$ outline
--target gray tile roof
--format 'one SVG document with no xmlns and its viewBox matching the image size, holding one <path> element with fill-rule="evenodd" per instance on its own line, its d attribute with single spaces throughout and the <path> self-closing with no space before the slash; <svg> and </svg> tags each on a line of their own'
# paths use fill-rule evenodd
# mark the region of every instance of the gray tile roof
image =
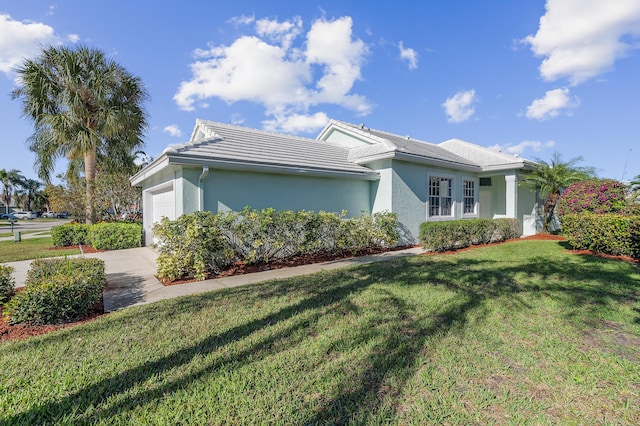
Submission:
<svg viewBox="0 0 640 426">
<path fill-rule="evenodd" d="M 198 120 L 191 141 L 183 144 L 170 146 L 164 152 L 170 159 L 172 163 L 195 163 L 204 165 L 211 163 L 238 166 L 242 165 L 249 169 L 254 168 L 265 170 L 272 168 L 279 171 L 305 172 L 371 178 L 377 178 L 377 172 L 356 164 L 348 160 L 348 149 L 333 143 L 322 141 L 204 120 Z"/>
<path fill-rule="evenodd" d="M 517 156 L 504 153 L 491 148 L 481 146 L 465 141 L 458 139 L 451 139 L 439 144 L 439 146 L 449 151 L 469 159 L 484 168 L 499 167 L 509 165 L 518 165 L 523 166 L 526 161 Z"/>
<path fill-rule="evenodd" d="M 423 158 L 428 160 L 432 160 L 449 163 L 453 166 L 475 167 L 479 168 L 479 165 L 469 159 L 456 154 L 438 145 L 390 133 L 336 120 L 331 121 L 339 126 L 346 127 L 366 137 L 370 135 L 375 142 L 383 142 L 360 148 L 355 148 L 353 154 L 349 159 L 357 160 L 385 152 L 395 152 Z"/>
</svg>

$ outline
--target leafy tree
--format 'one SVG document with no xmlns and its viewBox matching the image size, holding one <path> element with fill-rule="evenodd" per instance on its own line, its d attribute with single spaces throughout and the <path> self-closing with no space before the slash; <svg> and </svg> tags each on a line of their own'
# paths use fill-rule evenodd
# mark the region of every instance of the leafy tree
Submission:
<svg viewBox="0 0 640 426">
<path fill-rule="evenodd" d="M 520 183 L 534 187 L 539 191 L 541 197 L 545 198 L 543 210 L 544 214 L 543 228 L 543 232 L 549 232 L 554 216 L 556 205 L 563 189 L 575 182 L 588 179 L 595 176 L 595 169 L 591 167 L 579 167 L 575 165 L 584 160 L 582 157 L 576 157 L 566 162 L 562 161 L 562 157 L 559 153 L 554 152 L 550 163 L 540 159 L 536 159 L 536 164 L 531 172 L 523 177 Z"/>
<path fill-rule="evenodd" d="M 21 204 L 24 210 L 28 211 L 35 210 L 39 210 L 45 202 L 46 197 L 42 191 L 43 183 L 34 179 L 24 178 L 19 183 L 20 189 L 15 193 L 21 200 Z"/>
<path fill-rule="evenodd" d="M 34 122 L 34 132 L 28 141 L 29 149 L 36 154 L 36 167 L 39 177 L 48 183 L 57 159 L 63 157 L 69 158 L 69 172 L 83 172 L 85 179 L 85 214 L 87 223 L 95 222 L 94 201 L 94 190 L 96 166 L 99 157 L 122 151 L 130 153 L 143 144 L 142 135 L 147 126 L 147 116 L 142 106 L 148 98 L 148 93 L 140 78 L 133 75 L 120 65 L 105 56 L 102 51 L 81 46 L 76 48 L 50 46 L 43 49 L 37 58 L 27 60 L 16 69 L 20 84 L 12 93 L 12 98 L 21 100 L 23 115 Z"/>
<path fill-rule="evenodd" d="M 9 206 L 14 196 L 16 188 L 24 178 L 19 170 L 15 169 L 10 170 L 0 169 L 0 181 L 2 184 L 2 190 L 1 197 L 3 202 L 5 206 L 5 213 L 9 213 Z"/>
</svg>

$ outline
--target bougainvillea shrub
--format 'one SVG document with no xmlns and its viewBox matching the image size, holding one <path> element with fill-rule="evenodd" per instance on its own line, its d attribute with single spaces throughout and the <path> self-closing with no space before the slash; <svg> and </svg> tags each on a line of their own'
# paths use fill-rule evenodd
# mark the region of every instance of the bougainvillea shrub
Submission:
<svg viewBox="0 0 640 426">
<path fill-rule="evenodd" d="M 565 190 L 560 199 L 557 206 L 557 214 L 561 217 L 568 214 L 576 214 L 586 212 L 597 214 L 618 213 L 631 213 L 632 206 L 627 196 L 627 191 L 625 186 L 621 183 L 617 181 L 609 179 L 592 179 L 574 183 Z"/>
</svg>

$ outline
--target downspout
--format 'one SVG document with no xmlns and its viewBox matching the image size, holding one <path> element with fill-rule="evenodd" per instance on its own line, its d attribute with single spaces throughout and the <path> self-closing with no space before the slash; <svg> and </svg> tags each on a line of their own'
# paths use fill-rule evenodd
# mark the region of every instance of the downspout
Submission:
<svg viewBox="0 0 640 426">
<path fill-rule="evenodd" d="M 198 183 L 199 191 L 199 211 L 204 211 L 204 181 L 206 178 L 209 172 L 209 167 L 207 166 L 203 166 L 202 172 L 200 176 L 199 177 Z"/>
</svg>

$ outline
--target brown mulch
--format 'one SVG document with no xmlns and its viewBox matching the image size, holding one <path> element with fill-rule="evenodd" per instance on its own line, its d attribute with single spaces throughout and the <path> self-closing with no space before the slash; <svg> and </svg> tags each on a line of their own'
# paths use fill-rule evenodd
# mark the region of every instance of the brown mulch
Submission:
<svg viewBox="0 0 640 426">
<path fill-rule="evenodd" d="M 70 249 L 77 248 L 81 249 L 82 253 L 87 254 L 92 253 L 103 252 L 107 250 L 98 250 L 93 247 L 89 245 L 69 245 L 71 246 L 52 247 L 48 249 L 52 251 L 61 250 L 65 250 Z"/>
<path fill-rule="evenodd" d="M 242 261 L 235 262 L 227 268 L 216 274 L 208 274 L 205 279 L 212 279 L 253 273 L 317 263 L 376 254 L 385 252 L 401 250 L 414 247 L 418 247 L 418 245 L 406 245 L 390 248 L 372 248 L 355 252 L 345 252 L 331 255 L 329 254 L 315 254 L 299 256 L 294 256 L 290 258 L 266 263 L 247 264 Z M 197 281 L 194 279 L 188 279 L 168 280 L 155 276 L 163 285 L 168 286 L 188 283 Z"/>
<path fill-rule="evenodd" d="M 417 246 L 402 246 L 391 249 L 372 249 L 356 253 L 349 252 L 331 256 L 327 255 L 305 256 L 294 257 L 285 261 L 271 262 L 267 264 L 258 264 L 248 265 L 238 261 L 221 273 L 211 278 L 253 273 L 273 269 L 278 269 L 347 258 L 381 253 L 387 251 L 404 249 Z M 18 339 L 23 339 L 33 336 L 44 334 L 57 330 L 88 322 L 104 314 L 102 302 L 86 317 L 74 322 L 56 325 L 28 325 L 22 324 L 10 325 L 2 318 L 2 305 L 0 305 L 0 342 Z M 553 240 L 564 241 L 565 237 L 549 234 L 539 234 L 507 241 L 496 244 L 503 244 L 509 242 L 527 240 Z M 582 255 L 589 255 L 612 259 L 627 261 L 639 264 L 640 260 L 621 256 L 603 255 L 584 250 L 582 251 L 572 250 L 571 253 Z M 444 254 L 449 254 L 483 247 L 483 244 L 453 251 L 424 253 L 425 255 Z M 164 285 L 176 285 L 196 281 L 192 280 L 178 280 L 170 282 L 163 282 Z M 94 253 L 99 251 L 90 246 L 82 246 L 83 253 Z"/>
</svg>

